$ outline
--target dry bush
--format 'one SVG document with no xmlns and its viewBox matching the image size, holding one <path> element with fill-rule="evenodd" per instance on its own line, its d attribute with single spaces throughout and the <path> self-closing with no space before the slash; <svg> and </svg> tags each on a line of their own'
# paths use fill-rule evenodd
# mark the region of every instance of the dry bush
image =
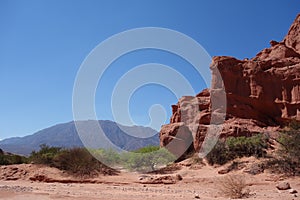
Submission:
<svg viewBox="0 0 300 200">
<path fill-rule="evenodd" d="M 246 182 L 243 176 L 239 175 L 227 175 L 220 180 L 219 187 L 220 191 L 227 197 L 233 198 L 234 199 L 246 197 L 248 196 L 250 191 L 246 188 L 247 186 Z"/>
<path fill-rule="evenodd" d="M 96 176 L 99 173 L 106 175 L 116 175 L 117 171 L 113 169 L 106 166 L 92 156 L 88 150 L 84 148 L 74 148 L 70 149 L 62 150 L 58 155 L 54 157 L 53 162 L 55 167 L 59 169 L 64 170 L 69 173 L 77 176 L 83 178 Z"/>
<path fill-rule="evenodd" d="M 51 147 L 44 144 L 39 147 L 41 148 L 38 152 L 33 151 L 28 161 L 32 161 L 37 164 L 43 164 L 63 170 L 72 175 L 77 176 L 81 178 L 87 178 L 95 176 L 99 174 L 110 175 L 117 175 L 118 171 L 107 166 L 102 163 L 98 160 L 86 149 L 77 147 L 69 149 L 64 149 L 57 147 Z M 14 158 L 15 162 L 21 162 L 18 157 Z M 0 158 L 0 165 L 1 163 L 1 156 Z M 110 154 L 111 157 L 114 154 Z"/>
</svg>

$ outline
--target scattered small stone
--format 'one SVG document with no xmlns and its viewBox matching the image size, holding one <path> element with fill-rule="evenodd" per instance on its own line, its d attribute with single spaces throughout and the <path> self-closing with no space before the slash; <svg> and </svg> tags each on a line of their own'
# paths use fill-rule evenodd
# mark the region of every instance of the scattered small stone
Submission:
<svg viewBox="0 0 300 200">
<path fill-rule="evenodd" d="M 294 194 L 298 193 L 297 190 L 293 189 L 290 189 L 289 192 L 290 194 Z"/>
<path fill-rule="evenodd" d="M 294 197 L 298 197 L 298 195 L 296 194 L 294 194 Z"/>
<path fill-rule="evenodd" d="M 229 173 L 230 170 L 227 168 L 226 169 L 222 169 L 218 171 L 218 174 L 225 174 Z"/>
<path fill-rule="evenodd" d="M 140 175 L 138 179 L 139 180 L 141 181 L 142 180 L 149 178 L 149 176 L 147 175 Z"/>
<path fill-rule="evenodd" d="M 199 194 L 196 193 L 194 197 L 194 198 L 199 199 L 200 199 L 200 198 Z"/>
<path fill-rule="evenodd" d="M 180 174 L 176 174 L 176 179 L 180 181 L 184 179 L 183 178 Z"/>
<path fill-rule="evenodd" d="M 289 183 L 287 182 L 281 182 L 277 184 L 276 187 L 278 190 L 287 190 L 291 188 Z"/>
</svg>

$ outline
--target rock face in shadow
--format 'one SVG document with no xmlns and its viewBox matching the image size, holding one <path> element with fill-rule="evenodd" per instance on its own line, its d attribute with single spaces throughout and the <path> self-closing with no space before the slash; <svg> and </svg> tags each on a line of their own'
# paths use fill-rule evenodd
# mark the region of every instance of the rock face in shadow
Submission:
<svg viewBox="0 0 300 200">
<path fill-rule="evenodd" d="M 195 97 L 187 96 L 182 97 L 177 104 L 172 106 L 172 110 L 173 114 L 170 120 L 170 124 L 162 126 L 160 133 L 160 146 L 168 146 L 175 139 L 180 141 L 184 140 L 181 136 L 177 137 L 178 130 L 186 130 L 188 136 L 180 146 L 185 145 L 186 150 L 191 144 L 197 152 L 199 151 L 202 143 L 207 134 L 208 129 L 216 125 L 223 125 L 219 137 L 238 136 L 250 136 L 254 134 L 265 132 L 271 132 L 288 123 L 291 119 L 300 120 L 300 16 L 299 14 L 282 42 L 270 41 L 270 48 L 264 49 L 253 58 L 249 59 L 239 60 L 233 57 L 225 56 L 219 56 L 213 57 L 211 66 L 212 76 L 211 88 L 204 90 Z M 212 119 L 212 116 L 219 116 L 213 113 L 218 113 L 224 120 Z M 222 98 L 223 91 L 226 102 Z M 174 147 L 170 147 L 170 151 L 174 151 Z"/>
</svg>

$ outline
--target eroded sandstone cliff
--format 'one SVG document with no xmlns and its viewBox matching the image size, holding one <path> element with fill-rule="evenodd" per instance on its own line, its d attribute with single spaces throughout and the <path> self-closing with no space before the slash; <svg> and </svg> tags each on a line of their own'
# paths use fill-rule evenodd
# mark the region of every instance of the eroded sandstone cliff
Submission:
<svg viewBox="0 0 300 200">
<path fill-rule="evenodd" d="M 187 96 L 181 98 L 177 104 L 172 106 L 172 110 L 173 114 L 169 124 L 162 126 L 160 133 L 160 142 L 161 146 L 169 145 L 169 149 L 176 149 L 178 156 L 183 150 L 188 148 L 192 139 L 192 146 L 195 150 L 199 150 L 209 128 L 218 122 L 210 120 L 214 113 L 220 113 L 221 119 L 223 113 L 225 121 L 221 120 L 222 126 L 220 137 L 233 136 L 239 136 L 243 135 L 248 136 L 263 132 L 271 132 L 286 124 L 290 119 L 300 120 L 300 15 L 298 15 L 285 38 L 282 42 L 270 41 L 270 47 L 263 50 L 251 59 L 239 60 L 235 58 L 226 56 L 218 56 L 213 58 L 211 66 L 212 76 L 211 88 L 204 90 L 195 97 Z M 224 92 L 226 102 L 224 107 L 218 105 L 218 101 L 223 101 L 219 97 L 222 92 Z M 174 144 L 170 145 L 171 140 Z"/>
</svg>

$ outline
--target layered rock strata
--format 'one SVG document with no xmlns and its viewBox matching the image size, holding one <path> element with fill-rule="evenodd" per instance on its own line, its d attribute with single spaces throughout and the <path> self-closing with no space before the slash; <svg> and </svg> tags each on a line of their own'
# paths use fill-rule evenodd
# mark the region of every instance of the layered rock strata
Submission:
<svg viewBox="0 0 300 200">
<path fill-rule="evenodd" d="M 160 132 L 160 145 L 168 147 L 173 152 L 179 156 L 181 152 L 191 147 L 197 151 L 199 151 L 208 131 L 212 126 L 221 125 L 220 137 L 237 136 L 250 136 L 254 134 L 265 132 L 272 132 L 282 126 L 286 125 L 291 119 L 300 120 L 300 15 L 298 15 L 285 38 L 282 42 L 270 41 L 270 47 L 263 50 L 251 59 L 239 60 L 233 57 L 225 56 L 219 56 L 213 57 L 210 68 L 212 72 L 212 79 L 211 88 L 204 90 L 194 97 L 190 96 L 183 96 L 176 105 L 172 105 L 172 116 L 170 120 L 170 124 L 163 125 Z"/>
</svg>

